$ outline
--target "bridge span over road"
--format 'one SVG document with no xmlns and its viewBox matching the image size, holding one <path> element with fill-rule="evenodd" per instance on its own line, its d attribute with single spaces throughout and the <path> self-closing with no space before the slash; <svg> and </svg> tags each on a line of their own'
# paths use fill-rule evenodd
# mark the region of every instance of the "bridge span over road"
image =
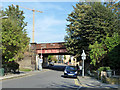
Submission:
<svg viewBox="0 0 120 90">
<path fill-rule="evenodd" d="M 58 43 L 46 43 L 36 44 L 36 52 L 37 54 L 41 54 L 42 53 L 44 55 L 51 55 L 49 54 L 56 55 L 64 55 L 68 54 L 68 53 L 65 46 L 64 47 L 64 42 L 60 42 Z M 41 49 L 42 47 L 42 51 Z"/>
<path fill-rule="evenodd" d="M 36 64 L 36 59 L 35 59 L 37 54 L 38 56 L 39 54 L 39 58 L 40 57 L 42 53 L 43 59 L 43 67 L 46 67 L 48 64 L 48 60 L 47 59 L 48 55 L 70 55 L 67 50 L 65 46 L 64 45 L 65 42 L 59 42 L 57 43 L 38 43 L 40 44 L 35 43 L 31 43 L 31 47 L 33 52 L 34 52 L 34 54 L 32 58 L 32 64 Z"/>
</svg>

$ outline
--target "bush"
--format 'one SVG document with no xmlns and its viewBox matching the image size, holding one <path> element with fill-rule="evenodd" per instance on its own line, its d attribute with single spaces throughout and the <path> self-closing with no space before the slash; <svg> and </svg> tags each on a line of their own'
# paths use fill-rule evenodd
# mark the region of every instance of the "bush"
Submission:
<svg viewBox="0 0 120 90">
<path fill-rule="evenodd" d="M 5 62 L 2 67 L 5 69 L 5 73 L 10 72 L 14 71 L 13 72 L 15 73 L 18 68 L 19 70 L 19 64 L 13 61 L 8 61 L 10 62 Z"/>
<path fill-rule="evenodd" d="M 99 72 L 104 71 L 111 70 L 110 67 L 102 67 L 98 68 L 98 70 Z"/>
</svg>

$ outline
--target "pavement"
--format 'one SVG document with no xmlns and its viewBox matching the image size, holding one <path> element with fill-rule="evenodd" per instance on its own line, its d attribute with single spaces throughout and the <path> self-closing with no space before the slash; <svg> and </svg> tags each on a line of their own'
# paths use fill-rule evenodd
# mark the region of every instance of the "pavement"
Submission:
<svg viewBox="0 0 120 90">
<path fill-rule="evenodd" d="M 110 84 L 102 83 L 101 80 L 98 80 L 92 77 L 88 76 L 83 76 L 85 77 L 79 76 L 77 76 L 77 77 L 80 87 L 81 89 L 81 87 L 86 88 L 109 88 L 107 89 L 112 88 L 118 88 L 116 89 L 120 90 L 120 85 L 112 84 Z"/>
<path fill-rule="evenodd" d="M 10 73 L 6 75 L 2 76 L 0 76 L 0 81 L 10 79 L 21 77 L 34 75 L 34 74 L 39 72 L 43 72 L 47 71 L 47 69 L 43 69 L 42 71 L 37 70 L 33 71 L 26 72 L 20 71 L 20 73 L 13 74 L 11 73 L 10 75 Z"/>
</svg>

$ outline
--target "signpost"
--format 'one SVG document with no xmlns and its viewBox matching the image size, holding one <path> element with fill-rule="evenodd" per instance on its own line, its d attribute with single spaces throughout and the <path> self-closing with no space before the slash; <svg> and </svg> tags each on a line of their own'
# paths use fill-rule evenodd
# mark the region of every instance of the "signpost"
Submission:
<svg viewBox="0 0 120 90">
<path fill-rule="evenodd" d="M 83 49 L 83 52 L 81 56 L 82 56 L 83 63 L 82 68 L 82 75 L 84 78 L 84 60 L 86 59 L 86 55 Z"/>
<path fill-rule="evenodd" d="M 41 48 L 41 60 L 42 58 L 42 46 Z"/>
<path fill-rule="evenodd" d="M 42 46 L 41 48 L 41 58 L 39 60 L 39 70 L 43 71 L 42 70 L 42 65 L 43 61 L 42 56 L 43 58 L 42 53 Z"/>
<path fill-rule="evenodd" d="M 40 59 L 40 63 L 42 64 L 43 63 L 43 59 Z"/>
</svg>

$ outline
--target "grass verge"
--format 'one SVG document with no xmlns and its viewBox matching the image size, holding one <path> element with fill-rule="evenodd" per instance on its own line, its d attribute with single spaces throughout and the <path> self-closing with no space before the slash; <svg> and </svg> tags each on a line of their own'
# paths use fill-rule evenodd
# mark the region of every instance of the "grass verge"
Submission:
<svg viewBox="0 0 120 90">
<path fill-rule="evenodd" d="M 26 72 L 33 71 L 31 69 L 21 68 L 20 67 L 20 71 L 24 71 Z"/>
</svg>

